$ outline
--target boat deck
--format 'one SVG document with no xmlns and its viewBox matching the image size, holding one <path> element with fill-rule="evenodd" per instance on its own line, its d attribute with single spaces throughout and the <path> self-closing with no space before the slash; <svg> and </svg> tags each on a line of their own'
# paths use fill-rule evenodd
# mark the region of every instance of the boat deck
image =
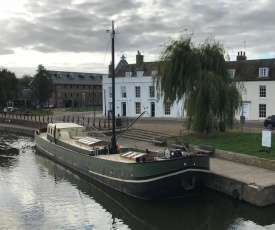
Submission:
<svg viewBox="0 0 275 230">
<path fill-rule="evenodd" d="M 120 162 L 129 163 L 134 163 L 135 161 L 135 159 L 130 159 L 121 157 L 120 154 L 102 154 L 95 156 L 102 159 L 103 159 Z M 71 138 L 64 140 L 61 141 L 63 142 L 82 149 L 87 151 L 92 149 L 93 147 L 90 146 L 85 144 L 80 143 L 78 140 Z M 40 133 L 39 136 L 44 139 L 47 140 L 47 133 Z M 95 157 L 94 155 L 93 157 Z"/>
<path fill-rule="evenodd" d="M 80 148 L 84 150 L 90 150 L 95 146 L 91 146 L 90 144 L 87 144 L 84 142 L 79 141 L 79 139 L 70 138 L 66 139 L 61 139 L 59 140 L 67 144 Z M 47 133 L 43 133 L 39 134 L 40 137 L 46 140 L 47 140 Z"/>
<path fill-rule="evenodd" d="M 106 155 L 98 155 L 97 157 L 101 159 L 104 159 L 114 161 L 128 163 L 135 163 L 135 160 L 121 157 L 120 154 L 108 154 Z"/>
</svg>

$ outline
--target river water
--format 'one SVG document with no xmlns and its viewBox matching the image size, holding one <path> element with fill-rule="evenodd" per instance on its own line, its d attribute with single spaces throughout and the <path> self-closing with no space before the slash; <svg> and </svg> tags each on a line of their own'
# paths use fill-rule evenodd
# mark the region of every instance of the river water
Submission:
<svg viewBox="0 0 275 230">
<path fill-rule="evenodd" d="M 211 190 L 205 189 L 200 196 L 174 200 L 158 202 L 138 200 L 112 190 L 93 181 L 89 181 L 73 173 L 69 170 L 36 153 L 32 138 L 5 133 L 0 135 L 0 229 L 21 229 L 25 230 L 54 229 L 76 229 L 121 230 L 128 229 L 139 230 L 143 229 L 170 230 L 184 229 L 189 230 L 204 230 L 243 229 L 247 230 L 270 229 L 275 229 L 275 205 L 259 208 Z"/>
</svg>

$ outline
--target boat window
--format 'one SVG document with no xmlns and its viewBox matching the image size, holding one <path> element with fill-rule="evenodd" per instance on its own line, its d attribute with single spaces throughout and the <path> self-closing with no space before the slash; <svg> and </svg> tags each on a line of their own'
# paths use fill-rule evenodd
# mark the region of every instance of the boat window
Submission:
<svg viewBox="0 0 275 230">
<path fill-rule="evenodd" d="M 50 133 L 50 128 L 48 126 L 47 133 Z"/>
</svg>

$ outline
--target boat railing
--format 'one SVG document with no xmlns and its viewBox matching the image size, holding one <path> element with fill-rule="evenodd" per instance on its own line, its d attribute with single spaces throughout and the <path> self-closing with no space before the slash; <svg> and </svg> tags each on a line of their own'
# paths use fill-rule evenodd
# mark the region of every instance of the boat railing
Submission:
<svg viewBox="0 0 275 230">
<path fill-rule="evenodd" d="M 157 158 L 156 156 L 155 160 L 159 160 L 159 159 L 163 158 L 164 154 L 164 152 L 160 150 L 158 150 L 157 153 Z"/>
<path fill-rule="evenodd" d="M 100 135 L 98 136 L 103 136 L 105 138 L 110 139 L 110 137 L 109 137 L 104 134 L 99 130 L 94 127 L 94 126 L 83 120 L 82 119 L 82 124 L 87 128 L 93 132 L 97 132 L 96 133 Z"/>
</svg>

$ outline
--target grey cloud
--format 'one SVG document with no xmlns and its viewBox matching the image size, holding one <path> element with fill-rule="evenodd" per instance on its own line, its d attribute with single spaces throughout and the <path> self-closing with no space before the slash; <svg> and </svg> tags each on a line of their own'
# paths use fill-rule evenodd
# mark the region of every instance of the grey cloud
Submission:
<svg viewBox="0 0 275 230">
<path fill-rule="evenodd" d="M 11 49 L 4 48 L 0 48 L 0 55 L 14 54 L 14 51 Z"/>
<path fill-rule="evenodd" d="M 72 4 L 72 1 L 64 0 L 31 0 L 25 6 L 28 12 L 15 18 L 11 18 L 0 21 L 1 30 L 1 47 L 0 54 L 11 51 L 17 47 L 48 53 L 69 52 L 105 52 L 111 35 L 105 32 L 111 28 L 111 20 L 115 19 L 115 26 L 118 26 L 119 32 L 117 36 L 118 44 L 117 50 L 135 54 L 138 49 L 143 50 L 147 53 L 156 53 L 170 37 L 176 38 L 180 32 L 186 29 L 188 33 L 194 32 L 194 39 L 199 43 L 203 42 L 206 38 L 212 36 L 220 40 L 233 50 L 246 48 L 250 52 L 269 52 L 275 50 L 273 41 L 275 26 L 275 15 L 273 11 L 275 7 L 275 1 L 269 0 L 262 4 L 255 0 L 244 0 L 240 2 L 219 0 L 215 1 L 194 1 L 184 0 L 178 1 L 156 0 L 141 1 L 119 0 L 88 0 L 80 4 Z M 149 12 L 145 11 L 143 7 L 148 3 L 154 4 Z M 26 15 L 30 16 L 27 21 Z M 246 47 L 243 42 L 246 41 Z"/>
</svg>

